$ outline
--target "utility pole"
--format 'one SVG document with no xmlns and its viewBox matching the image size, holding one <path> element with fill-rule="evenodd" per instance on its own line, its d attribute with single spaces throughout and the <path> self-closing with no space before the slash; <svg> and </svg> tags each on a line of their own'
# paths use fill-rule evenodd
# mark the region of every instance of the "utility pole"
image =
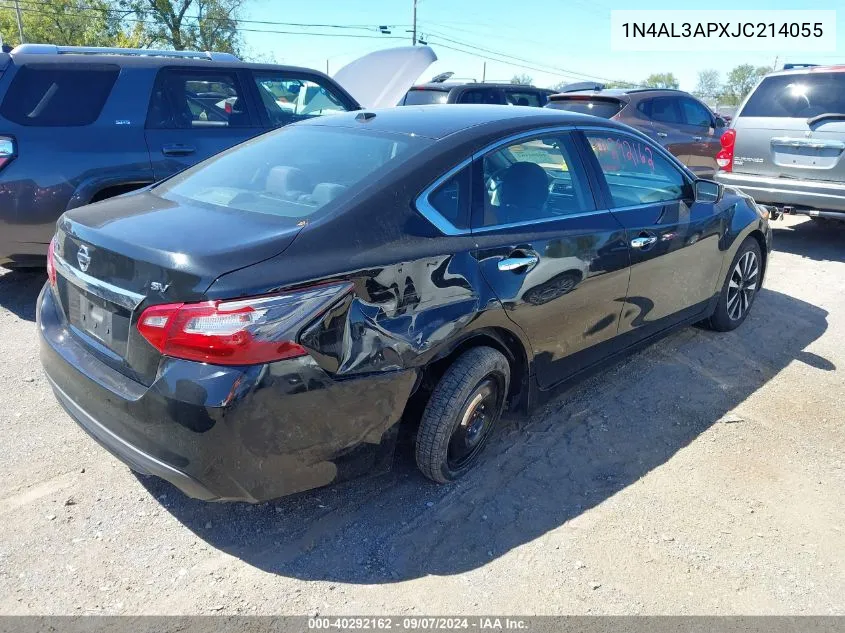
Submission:
<svg viewBox="0 0 845 633">
<path fill-rule="evenodd" d="M 775 71 L 777 70 L 777 65 L 779 57 L 780 56 L 776 56 L 775 59 L 772 70 Z"/>
<path fill-rule="evenodd" d="M 25 41 L 22 23 L 22 17 L 21 10 L 19 4 L 19 0 L 14 1 L 16 13 L 17 23 L 19 34 L 21 44 L 25 43 Z"/>
<path fill-rule="evenodd" d="M 486 61 L 484 61 L 483 64 L 482 83 L 484 83 L 486 79 Z"/>
<path fill-rule="evenodd" d="M 412 45 L 416 47 L 417 41 L 417 0 L 413 0 L 413 12 L 412 41 Z"/>
</svg>

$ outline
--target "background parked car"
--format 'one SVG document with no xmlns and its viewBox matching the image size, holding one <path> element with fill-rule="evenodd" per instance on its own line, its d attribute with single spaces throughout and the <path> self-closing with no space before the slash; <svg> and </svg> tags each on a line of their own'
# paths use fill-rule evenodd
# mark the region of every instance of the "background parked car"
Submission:
<svg viewBox="0 0 845 633">
<path fill-rule="evenodd" d="M 721 148 L 719 141 L 721 134 L 726 126 L 724 120 L 714 114 L 705 104 L 686 92 L 666 89 L 604 89 L 600 84 L 593 89 L 568 91 L 550 96 L 546 107 L 589 114 L 620 121 L 638 129 L 658 142 L 678 158 L 699 177 L 712 177 L 717 170 L 716 155 Z"/>
<path fill-rule="evenodd" d="M 554 90 L 537 88 L 526 84 L 494 83 L 479 83 L 474 80 L 466 81 L 451 80 L 452 73 L 445 73 L 436 77 L 430 82 L 412 87 L 398 105 L 424 105 L 449 103 L 507 105 L 542 107 L 546 105 L 549 95 L 554 94 Z"/>
<path fill-rule="evenodd" d="M 57 218 L 66 210 L 137 189 L 167 177 L 210 156 L 265 131 L 317 115 L 396 103 L 435 57 L 428 47 L 390 48 L 361 58 L 343 69 L 343 85 L 320 72 L 303 68 L 245 63 L 230 54 L 63 47 L 27 43 L 0 57 L 0 266 L 42 266 Z M 348 90 L 361 96 L 356 100 Z"/>
<path fill-rule="evenodd" d="M 773 73 L 764 78 L 745 100 L 731 126 L 722 137 L 723 150 L 719 154 L 721 169 L 716 178 L 719 182 L 738 187 L 761 203 L 777 207 L 780 211 L 807 215 L 813 218 L 845 220 L 845 66 L 828 67 L 814 66 Z"/>
</svg>

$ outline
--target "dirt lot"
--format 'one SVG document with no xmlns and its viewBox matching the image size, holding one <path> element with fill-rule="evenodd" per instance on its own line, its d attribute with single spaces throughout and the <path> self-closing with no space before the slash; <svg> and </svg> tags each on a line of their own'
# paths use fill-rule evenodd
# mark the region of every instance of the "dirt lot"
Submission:
<svg viewBox="0 0 845 633">
<path fill-rule="evenodd" d="M 188 499 L 162 481 L 137 477 L 88 438 L 57 406 L 38 365 L 33 303 L 44 276 L 6 272 L 0 284 L 0 614 L 131 614 L 231 613 L 328 614 L 784 613 L 845 614 L 845 233 L 794 219 L 776 224 L 775 247 L 766 284 L 747 323 L 726 336 L 690 327 L 562 394 L 528 419 L 513 419 L 499 430 L 475 472 L 454 486 L 439 487 L 418 476 L 409 457 L 399 457 L 391 474 L 262 505 L 206 505 Z"/>
</svg>

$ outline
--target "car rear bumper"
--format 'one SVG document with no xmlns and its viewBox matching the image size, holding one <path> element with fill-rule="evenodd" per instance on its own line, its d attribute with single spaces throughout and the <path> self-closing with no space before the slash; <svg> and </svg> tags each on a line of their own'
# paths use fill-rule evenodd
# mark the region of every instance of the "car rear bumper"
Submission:
<svg viewBox="0 0 845 633">
<path fill-rule="evenodd" d="M 748 174 L 718 172 L 715 177 L 716 181 L 726 186 L 735 187 L 754 198 L 757 203 L 792 208 L 789 212 L 811 215 L 829 215 L 833 217 L 845 217 L 845 183 L 790 179 L 765 177 Z"/>
<path fill-rule="evenodd" d="M 222 367 L 164 357 L 155 380 L 148 388 L 103 363 L 69 331 L 54 303 L 52 291 L 46 285 L 38 299 L 37 314 L 42 364 L 59 402 L 77 423 L 108 450 L 134 470 L 166 479 L 188 495 L 203 500 L 259 502 L 366 474 L 389 469 L 402 411 L 416 383 L 416 371 L 400 371 L 335 381 L 309 357 L 250 367 Z"/>
</svg>

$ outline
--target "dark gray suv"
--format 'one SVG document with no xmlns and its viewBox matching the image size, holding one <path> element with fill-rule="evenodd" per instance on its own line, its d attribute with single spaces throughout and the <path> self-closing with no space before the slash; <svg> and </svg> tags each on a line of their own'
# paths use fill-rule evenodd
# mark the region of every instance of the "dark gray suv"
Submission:
<svg viewBox="0 0 845 633">
<path fill-rule="evenodd" d="M 354 110 L 375 104 L 357 100 L 336 81 L 313 69 L 245 63 L 233 56 L 220 53 L 63 47 L 28 43 L 0 56 L 0 264 L 9 267 L 43 266 L 56 221 L 64 211 L 147 186 L 245 140 L 273 128 L 318 115 Z M 367 65 L 369 55 L 352 63 L 344 75 L 344 86 L 361 94 L 383 91 L 386 84 L 398 85 L 393 104 L 419 76 L 397 77 L 394 72 L 410 54 L 420 57 L 426 50 L 387 49 L 378 53 L 377 63 Z"/>
</svg>

